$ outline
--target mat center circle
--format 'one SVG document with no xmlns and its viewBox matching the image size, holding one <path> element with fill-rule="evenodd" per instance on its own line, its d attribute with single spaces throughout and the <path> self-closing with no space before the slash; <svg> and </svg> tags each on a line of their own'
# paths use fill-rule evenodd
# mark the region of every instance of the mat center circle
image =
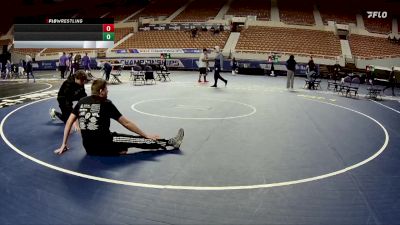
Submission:
<svg viewBox="0 0 400 225">
<path fill-rule="evenodd" d="M 165 118 L 178 119 L 205 120 L 213 120 L 232 119 L 246 117 L 252 115 L 257 111 L 255 107 L 251 105 L 236 101 L 229 100 L 196 98 L 164 98 L 162 99 L 153 99 L 145 100 L 134 103 L 131 107 L 132 110 L 138 113 L 150 116 Z"/>
</svg>

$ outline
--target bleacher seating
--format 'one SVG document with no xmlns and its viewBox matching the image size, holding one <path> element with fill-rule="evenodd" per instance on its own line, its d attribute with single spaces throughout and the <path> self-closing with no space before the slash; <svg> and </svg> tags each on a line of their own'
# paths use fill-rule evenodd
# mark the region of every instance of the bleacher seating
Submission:
<svg viewBox="0 0 400 225">
<path fill-rule="evenodd" d="M 249 28 L 242 31 L 236 46 L 236 52 L 280 52 L 290 54 L 321 55 L 321 56 L 334 57 L 341 55 L 341 48 L 339 39 L 333 32 L 314 30 L 299 29 L 275 27 L 250 26 Z"/>
<path fill-rule="evenodd" d="M 227 1 L 228 0 L 195 0 L 187 6 L 187 8 L 176 17 L 173 21 L 180 22 L 203 22 L 213 18 L 217 15 L 219 11 Z"/>
<path fill-rule="evenodd" d="M 365 27 L 366 30 L 372 33 L 388 34 L 392 32 L 392 21 L 396 16 L 400 15 L 400 9 L 398 1 L 366 1 L 361 4 L 362 10 L 362 14 Z M 368 18 L 367 11 L 374 11 L 382 13 L 374 18 Z M 383 12 L 386 12 L 386 15 L 383 14 Z M 381 18 L 385 17 L 387 18 Z"/>
<path fill-rule="evenodd" d="M 281 21 L 287 24 L 310 25 L 315 25 L 315 19 L 313 13 L 314 4 L 316 5 L 325 24 L 330 20 L 340 24 L 356 23 L 356 15 L 361 13 L 366 30 L 373 33 L 387 34 L 391 33 L 392 25 L 392 16 L 396 10 L 388 3 L 377 2 L 361 4 L 354 1 L 342 0 L 333 1 L 313 0 L 298 1 L 294 0 L 277 0 Z M 247 29 L 243 30 L 236 46 L 236 51 L 243 52 L 278 52 L 309 55 L 320 55 L 330 57 L 336 57 L 341 55 L 340 42 L 333 32 L 318 30 L 251 26 Z M 128 34 L 134 34 L 114 49 L 139 48 L 211 48 L 217 45 L 223 47 L 229 36 L 229 32 L 223 32 L 218 35 L 214 35 L 210 32 L 198 31 L 199 37 L 192 38 L 190 32 L 182 31 L 142 31 L 134 33 L 133 27 L 127 28 L 115 28 L 115 42 L 119 41 Z M 94 8 L 80 9 L 69 7 L 53 12 L 46 4 L 42 5 L 49 8 L 44 11 L 37 14 L 52 17 L 97 18 L 107 13 L 106 18 L 114 18 L 116 22 L 126 18 L 138 10 L 144 7 L 143 11 L 130 19 L 131 22 L 141 17 L 158 17 L 163 16 L 167 17 L 188 2 L 187 0 L 153 0 L 144 2 L 148 5 L 131 4 L 126 6 L 126 1 L 122 1 L 118 4 L 108 2 L 109 6 L 92 4 Z M 350 34 L 349 41 L 352 53 L 355 57 L 368 58 L 400 57 L 399 43 L 391 43 L 385 38 Z M 214 18 L 222 8 L 229 0 L 193 0 L 187 8 L 176 17 L 172 22 L 202 22 Z M 271 20 L 271 0 L 232 0 L 226 15 L 243 16 L 253 15 L 262 20 Z M 62 48 L 52 49 L 48 48 L 41 55 L 55 55 L 61 52 L 77 52 L 81 53 L 94 51 L 104 53 L 106 49 L 94 49 Z M 388 18 L 367 18 L 366 11 L 372 9 L 379 11 L 388 11 Z M 36 55 L 43 50 L 30 48 L 18 49 L 12 48 L 11 52 L 22 54 Z M 13 41 L 8 39 L 0 41 L 0 45 L 10 45 Z M 9 30 L 11 26 L 6 24 L 0 30 L 3 34 Z M 26 16 L 32 16 L 33 12 Z"/>
<path fill-rule="evenodd" d="M 157 1 L 152 1 L 147 5 L 145 9 L 127 21 L 136 21 L 141 17 L 152 17 L 156 18 L 162 16 L 168 17 L 181 7 L 188 1 L 184 0 L 173 0 L 175 1 L 167 0 L 155 0 Z"/>
<path fill-rule="evenodd" d="M 339 0 L 341 1 L 320 1 L 317 5 L 321 15 L 323 22 L 327 25 L 329 20 L 330 21 L 334 21 L 339 24 L 347 24 L 352 23 L 356 24 L 356 16 L 359 12 L 357 5 L 352 5 L 357 3 L 352 2 L 348 2 L 344 0 Z"/>
<path fill-rule="evenodd" d="M 363 17 L 364 25 L 366 30 L 372 33 L 388 34 L 391 32 L 392 26 L 392 18 L 382 18 L 378 19 L 374 18 L 367 18 L 367 16 L 365 14 Z"/>
<path fill-rule="evenodd" d="M 257 0 L 251 1 L 250 5 L 248 0 L 233 0 L 227 13 L 225 14 L 229 15 L 238 16 L 238 17 L 243 16 L 245 17 L 249 15 L 257 16 L 258 19 L 266 20 L 270 20 L 271 3 L 270 0 Z"/>
<path fill-rule="evenodd" d="M 289 24 L 302 25 L 314 25 L 315 21 L 313 13 L 313 3 L 309 1 L 284 0 L 279 0 L 278 3 L 279 10 L 280 16 L 280 20 L 285 23 Z"/>
<path fill-rule="evenodd" d="M 83 9 L 80 11 L 78 13 L 77 17 L 80 18 L 99 18 L 104 15 L 110 11 L 110 9 L 108 8 L 100 7 L 102 8 L 97 8 L 94 10 L 91 8 Z"/>
<path fill-rule="evenodd" d="M 0 38 L 3 34 L 4 36 L 9 30 L 12 25 L 12 22 L 10 21 L 6 21 L 6 23 L 2 22 L 2 25 L 0 27 Z"/>
<path fill-rule="evenodd" d="M 127 7 L 120 7 L 113 9 L 110 13 L 105 16 L 107 18 L 114 18 L 114 21 L 115 23 L 120 22 L 126 18 L 140 9 L 140 7 L 135 5 Z"/>
<path fill-rule="evenodd" d="M 12 40 L 8 39 L 2 39 L 4 40 L 0 40 L 0 46 L 6 45 L 10 45 L 12 42 Z"/>
<path fill-rule="evenodd" d="M 114 48 L 115 49 L 142 48 L 194 48 L 198 49 L 207 48 L 211 48 L 217 45 L 220 46 L 224 46 L 229 36 L 229 32 L 221 32 L 217 35 L 214 35 L 210 32 L 203 32 L 199 31 L 198 37 L 192 38 L 191 33 L 183 31 L 141 31 L 133 34 L 132 36 L 122 43 Z"/>
<path fill-rule="evenodd" d="M 13 46 L 11 50 L 9 50 L 13 53 L 17 53 L 18 54 L 34 56 L 39 53 L 39 52 L 43 50 L 43 48 L 13 48 Z"/>
<path fill-rule="evenodd" d="M 127 28 L 115 28 L 115 40 L 114 42 L 116 43 L 122 39 L 124 37 L 130 33 L 133 33 L 133 28 L 131 27 Z"/>
<path fill-rule="evenodd" d="M 353 34 L 349 37 L 349 41 L 352 52 L 353 55 L 359 57 L 368 58 L 391 57 L 395 56 L 400 57 L 400 45 L 390 42 L 387 38 L 383 38 L 367 36 L 357 35 Z"/>
</svg>

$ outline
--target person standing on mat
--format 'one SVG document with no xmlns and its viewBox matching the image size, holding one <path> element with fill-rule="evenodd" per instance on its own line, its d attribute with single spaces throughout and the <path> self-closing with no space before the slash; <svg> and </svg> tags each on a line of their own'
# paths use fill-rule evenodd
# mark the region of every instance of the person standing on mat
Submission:
<svg viewBox="0 0 400 225">
<path fill-rule="evenodd" d="M 52 107 L 49 112 L 52 120 L 58 118 L 65 123 L 66 123 L 73 109 L 73 101 L 78 101 L 82 98 L 87 96 L 85 91 L 84 84 L 87 79 L 86 72 L 80 70 L 63 82 L 60 89 L 58 93 L 57 100 L 62 113 L 58 112 Z M 75 128 L 78 128 L 77 123 Z"/>
<path fill-rule="evenodd" d="M 308 84 L 308 89 L 313 89 L 315 88 L 314 83 L 316 76 L 316 66 L 314 62 L 312 57 L 310 57 L 310 59 L 306 67 L 307 69 L 307 79 L 309 83 Z"/>
<path fill-rule="evenodd" d="M 68 65 L 69 69 L 69 73 L 68 77 L 72 76 L 73 73 L 74 75 L 74 70 L 75 66 L 74 63 L 74 59 L 75 57 L 73 53 L 71 52 L 68 57 L 69 64 Z"/>
<path fill-rule="evenodd" d="M 338 80 L 340 80 L 339 72 L 341 71 L 341 67 L 338 60 L 336 60 L 336 62 L 333 67 L 333 74 L 331 78 L 332 79 L 333 79 L 336 84 L 337 79 Z"/>
<path fill-rule="evenodd" d="M 93 81 L 91 88 L 92 95 L 82 99 L 77 103 L 69 117 L 64 130 L 63 140 L 60 148 L 56 149 L 53 153 L 61 154 L 68 150 L 67 143 L 72 125 L 75 121 L 79 121 L 79 125 L 81 132 L 83 145 L 88 155 L 120 155 L 127 154 L 128 148 L 134 147 L 144 149 L 160 149 L 167 150 L 167 146 L 176 149 L 180 148 L 184 135 L 184 130 L 180 128 L 177 135 L 173 138 L 169 139 L 160 139 L 159 135 L 151 135 L 144 132 L 135 124 L 122 115 L 113 103 L 107 99 L 108 94 L 107 83 L 104 79 L 98 79 Z M 139 135 L 140 136 L 110 132 L 110 119 L 114 119 L 127 129 Z"/>
<path fill-rule="evenodd" d="M 288 59 L 286 63 L 287 71 L 287 89 L 289 89 L 293 90 L 294 78 L 295 73 L 296 61 L 294 59 L 294 55 L 290 55 L 289 60 Z"/>
<path fill-rule="evenodd" d="M 35 78 L 33 72 L 33 67 L 32 62 L 33 60 L 31 56 L 27 55 L 26 56 L 26 68 L 27 82 L 29 82 L 29 76 L 32 76 L 34 80 L 35 83 Z"/>
<path fill-rule="evenodd" d="M 232 70 L 232 75 L 236 75 L 237 71 L 238 64 L 235 58 L 236 57 L 233 57 L 231 62 Z"/>
<path fill-rule="evenodd" d="M 208 82 L 206 78 L 207 74 L 207 70 L 208 58 L 207 49 L 204 48 L 202 53 L 201 54 L 199 58 L 199 64 L 198 62 L 199 68 L 199 77 L 198 81 L 200 84 L 201 80 L 202 75 L 204 78 L 204 82 Z"/>
<path fill-rule="evenodd" d="M 388 85 L 382 90 L 383 94 L 385 90 L 389 88 L 393 89 L 392 90 L 392 96 L 396 96 L 395 95 L 396 79 L 394 71 L 394 67 L 392 67 L 392 70 L 389 76 Z"/>
<path fill-rule="evenodd" d="M 82 64 L 84 69 L 86 73 L 90 73 L 91 72 L 90 63 L 91 60 L 89 56 L 88 57 L 88 53 L 85 53 L 85 57 L 84 55 L 81 60 L 81 64 Z"/>
<path fill-rule="evenodd" d="M 63 52 L 62 55 L 59 60 L 59 69 L 61 73 L 61 79 L 64 79 L 66 70 L 67 70 L 67 65 L 68 57 L 67 57 L 65 52 Z"/>
<path fill-rule="evenodd" d="M 5 70 L 5 79 L 7 79 L 7 77 L 11 79 L 11 75 L 12 73 L 11 68 L 11 64 L 10 60 L 8 60 L 6 61 Z"/>
<path fill-rule="evenodd" d="M 214 61 L 215 62 L 214 67 L 214 85 L 210 86 L 213 87 L 217 87 L 218 78 L 219 79 L 220 79 L 225 83 L 225 87 L 227 85 L 228 81 L 221 76 L 220 73 L 220 72 L 223 68 L 223 61 L 224 59 L 222 54 L 220 51 L 220 50 L 219 46 L 215 46 L 215 51 L 216 55 Z"/>
<path fill-rule="evenodd" d="M 82 57 L 79 53 L 75 55 L 74 58 L 73 69 L 73 73 L 74 73 L 78 70 L 79 70 L 82 58 Z"/>
<path fill-rule="evenodd" d="M 112 66 L 110 62 L 106 61 L 104 64 L 105 80 L 108 81 L 109 81 L 110 75 L 112 70 Z"/>
</svg>

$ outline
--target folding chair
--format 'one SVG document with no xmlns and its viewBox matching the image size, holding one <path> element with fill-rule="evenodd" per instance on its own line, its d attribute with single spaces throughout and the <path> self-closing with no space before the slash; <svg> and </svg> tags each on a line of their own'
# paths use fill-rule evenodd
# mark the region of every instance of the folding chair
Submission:
<svg viewBox="0 0 400 225">
<path fill-rule="evenodd" d="M 145 78 L 144 72 L 143 72 L 141 67 L 137 65 L 133 67 L 130 76 L 130 80 L 134 81 L 133 82 L 133 85 L 138 85 L 136 84 L 144 85 L 146 81 Z"/>
<path fill-rule="evenodd" d="M 170 72 L 169 73 L 168 68 L 163 65 L 162 64 L 159 68 L 159 70 L 156 70 L 157 76 L 156 80 L 161 81 L 162 81 L 162 77 L 164 80 L 164 82 L 166 82 L 168 78 L 168 81 L 172 81 L 171 80 L 169 76 Z"/>
<path fill-rule="evenodd" d="M 307 79 L 305 80 L 305 84 L 304 88 L 312 89 L 315 90 L 320 88 L 320 84 L 321 80 L 318 80 L 318 74 L 314 71 L 310 71 L 307 75 Z"/>
<path fill-rule="evenodd" d="M 122 65 L 117 65 L 114 67 L 114 71 L 112 71 L 110 75 L 111 75 L 111 84 L 115 84 L 122 83 L 122 81 L 118 78 L 122 75 L 121 74 L 123 67 Z"/>
<path fill-rule="evenodd" d="M 338 91 L 339 82 L 338 84 L 337 80 L 328 80 L 327 83 L 328 83 L 327 88 L 328 90 L 332 90 L 331 89 L 336 92 L 337 91 Z"/>
<path fill-rule="evenodd" d="M 352 94 L 353 93 L 354 93 L 354 97 L 357 97 L 360 83 L 360 79 L 357 77 L 351 79 L 351 78 L 346 77 L 343 81 L 345 81 L 339 85 L 340 89 L 339 92 L 347 97 L 350 96 L 351 98 Z"/>
<path fill-rule="evenodd" d="M 379 88 L 378 89 L 375 85 L 374 87 L 374 82 L 372 79 L 371 82 L 368 82 L 369 86 L 367 89 L 368 93 L 366 96 L 368 99 L 381 100 L 382 100 L 381 91 L 383 90 Z M 379 95 L 379 99 L 378 97 Z"/>
<path fill-rule="evenodd" d="M 150 84 L 153 84 L 153 81 L 155 85 L 156 84 L 156 80 L 155 80 L 153 71 L 152 67 L 148 65 L 148 66 L 145 67 L 145 80 L 147 85 L 150 80 Z"/>
</svg>

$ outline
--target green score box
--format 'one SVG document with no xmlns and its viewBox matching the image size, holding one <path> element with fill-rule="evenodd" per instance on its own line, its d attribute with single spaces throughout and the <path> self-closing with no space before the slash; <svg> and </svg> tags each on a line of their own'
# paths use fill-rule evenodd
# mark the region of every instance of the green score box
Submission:
<svg viewBox="0 0 400 225">
<path fill-rule="evenodd" d="M 113 33 L 115 32 L 103 32 L 103 41 L 114 41 L 115 34 Z"/>
</svg>

